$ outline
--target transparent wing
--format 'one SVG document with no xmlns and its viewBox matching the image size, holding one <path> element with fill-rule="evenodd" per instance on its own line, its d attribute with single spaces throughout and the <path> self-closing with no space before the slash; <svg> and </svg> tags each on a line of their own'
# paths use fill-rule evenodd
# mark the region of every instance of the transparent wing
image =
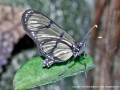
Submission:
<svg viewBox="0 0 120 90">
<path fill-rule="evenodd" d="M 67 44 L 64 41 L 61 41 L 57 44 L 57 47 L 53 51 L 52 50 L 56 44 L 57 40 L 51 40 L 47 42 L 42 47 L 44 49 L 42 51 L 45 52 L 45 55 L 44 56 L 46 56 L 46 55 L 53 55 L 54 57 L 56 57 L 54 58 L 56 60 L 56 62 L 64 62 L 64 61 L 67 61 L 73 55 L 72 49 L 70 47 L 72 47 L 71 45 Z M 57 60 L 57 57 L 59 60 Z M 52 52 L 51 51 L 52 51 Z M 42 52 L 41 53 L 42 53 Z M 56 59 L 55 58 L 56 58 Z"/>
<path fill-rule="evenodd" d="M 58 48 L 55 48 L 54 52 L 53 52 L 55 57 L 56 57 L 62 60 L 63 61 L 65 61 L 69 59 L 73 54 L 72 50 L 71 49 L 71 48 L 66 45 L 62 43 L 59 43 L 57 47 Z"/>
<path fill-rule="evenodd" d="M 63 30 L 58 26 L 51 20 L 45 16 L 38 12 L 34 10 L 30 9 L 28 10 L 27 10 L 23 13 L 22 18 L 22 23 L 24 28 L 27 32 L 28 35 L 37 43 L 45 40 L 51 38 L 59 38 L 61 34 L 61 33 L 65 33 L 64 34 L 62 38 L 68 43 L 74 44 L 75 43 L 74 39 Z"/>
</svg>

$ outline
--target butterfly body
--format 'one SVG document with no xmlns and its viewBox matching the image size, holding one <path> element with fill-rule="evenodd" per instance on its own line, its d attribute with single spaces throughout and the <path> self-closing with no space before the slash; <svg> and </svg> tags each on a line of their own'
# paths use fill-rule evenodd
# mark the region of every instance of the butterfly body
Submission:
<svg viewBox="0 0 120 90">
<path fill-rule="evenodd" d="M 62 29 L 56 24 L 51 20 L 44 15 L 34 10 L 30 9 L 24 12 L 22 16 L 22 21 L 23 27 L 27 33 L 36 43 L 40 53 L 46 58 L 43 63 L 43 67 L 49 67 L 53 64 L 55 63 L 59 63 L 67 61 L 68 61 L 73 55 L 74 59 L 78 56 L 80 56 L 84 51 L 81 49 L 85 46 L 84 41 L 80 42 L 81 43 L 76 43 L 74 39 Z"/>
</svg>

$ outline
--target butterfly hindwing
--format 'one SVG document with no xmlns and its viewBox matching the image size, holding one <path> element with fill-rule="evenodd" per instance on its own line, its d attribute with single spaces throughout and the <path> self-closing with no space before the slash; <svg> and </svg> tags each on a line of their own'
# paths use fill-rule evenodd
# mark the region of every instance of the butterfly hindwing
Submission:
<svg viewBox="0 0 120 90">
<path fill-rule="evenodd" d="M 48 58 L 47 56 L 51 56 L 54 60 L 55 58 L 55 62 L 63 62 L 69 59 L 73 54 L 72 50 L 72 46 L 67 43 L 63 40 L 57 41 L 60 39 L 51 38 L 53 39 L 47 39 L 44 41 L 42 42 L 44 43 L 41 42 L 38 47 L 40 52 L 44 55 L 43 56 L 47 57 Z M 56 42 L 58 42 L 57 45 L 56 44 Z M 56 45 L 56 47 L 54 46 Z M 41 52 L 42 51 L 44 52 Z"/>
</svg>

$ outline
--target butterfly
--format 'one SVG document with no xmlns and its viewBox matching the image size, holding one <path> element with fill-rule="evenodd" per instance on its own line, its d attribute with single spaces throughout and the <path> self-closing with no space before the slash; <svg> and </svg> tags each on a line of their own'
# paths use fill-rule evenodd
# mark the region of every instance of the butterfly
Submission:
<svg viewBox="0 0 120 90">
<path fill-rule="evenodd" d="M 50 19 L 48 18 L 44 15 L 34 10 L 30 9 L 28 9 L 23 13 L 21 21 L 24 29 L 30 37 L 34 40 L 37 45 L 39 52 L 46 58 L 43 63 L 43 67 L 49 67 L 53 64 L 55 63 L 59 63 L 69 61 L 70 63 L 69 59 L 73 56 L 74 57 L 73 60 L 78 56 L 81 56 L 81 54 L 85 54 L 85 51 L 81 50 L 86 46 L 85 44 L 85 40 L 89 32 L 95 27 L 97 27 L 96 25 L 88 32 L 82 41 L 78 43 L 68 34 L 55 23 Z"/>
</svg>

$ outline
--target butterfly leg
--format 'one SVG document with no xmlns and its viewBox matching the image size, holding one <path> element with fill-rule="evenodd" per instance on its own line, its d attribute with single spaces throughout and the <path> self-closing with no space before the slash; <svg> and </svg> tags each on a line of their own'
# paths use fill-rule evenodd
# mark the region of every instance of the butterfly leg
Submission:
<svg viewBox="0 0 120 90">
<path fill-rule="evenodd" d="M 85 51 L 81 52 L 80 56 L 82 54 L 85 56 L 83 57 L 84 61 L 85 71 L 85 76 L 87 79 L 86 67 L 87 67 L 86 62 L 86 54 Z"/>
<path fill-rule="evenodd" d="M 72 61 L 74 60 L 74 56 L 72 60 L 71 58 L 70 62 L 69 60 L 61 74 L 57 75 L 59 76 L 63 75 L 67 70 L 68 64 Z"/>
<path fill-rule="evenodd" d="M 80 52 L 82 53 L 79 55 L 84 54 L 84 58 L 83 56 L 84 61 L 85 71 L 85 75 L 87 79 L 86 66 L 87 68 L 86 62 L 85 51 L 82 51 L 84 52 Z M 67 70 L 68 65 L 71 61 L 72 60 L 73 60 L 77 57 L 73 57 L 73 59 L 71 59 L 66 65 L 62 73 L 58 75 L 60 76 L 64 74 Z"/>
<path fill-rule="evenodd" d="M 64 69 L 61 74 L 57 75 L 59 76 L 63 75 L 67 70 L 68 64 L 72 61 L 69 61 L 66 65 Z"/>
</svg>

